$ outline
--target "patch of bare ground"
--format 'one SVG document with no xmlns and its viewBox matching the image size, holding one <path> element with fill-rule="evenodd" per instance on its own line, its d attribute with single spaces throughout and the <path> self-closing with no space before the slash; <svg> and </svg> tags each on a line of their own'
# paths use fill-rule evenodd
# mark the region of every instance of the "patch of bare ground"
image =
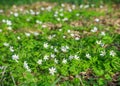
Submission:
<svg viewBox="0 0 120 86">
<path fill-rule="evenodd" d="M 22 29 L 18 29 L 14 30 L 14 33 L 23 33 L 27 32 L 32 33 L 36 32 L 42 34 L 42 31 L 40 30 L 35 29 L 35 30 L 31 28 L 20 28 Z"/>
<path fill-rule="evenodd" d="M 76 21 L 69 22 L 71 23 L 69 24 L 73 27 L 80 27 L 84 25 L 84 22 L 80 20 Z"/>
<path fill-rule="evenodd" d="M 26 13 L 27 10 L 31 9 L 35 11 L 37 11 L 41 9 L 39 8 L 43 8 L 47 9 L 55 7 L 57 4 L 58 3 L 54 3 L 42 2 L 36 2 L 36 3 L 24 5 L 19 5 L 21 6 L 14 5 L 9 9 L 6 11 L 6 14 L 10 14 L 10 12 L 19 12 Z"/>
<path fill-rule="evenodd" d="M 112 81 L 109 81 L 107 86 L 120 86 L 120 72 L 115 73 L 112 77 Z"/>
<path fill-rule="evenodd" d="M 43 23 L 42 26 L 44 28 L 48 28 L 50 30 L 56 30 L 61 28 L 62 26 L 62 24 L 61 23 L 55 24 L 54 24 L 50 22 L 45 22 L 47 23 Z"/>
<path fill-rule="evenodd" d="M 94 74 L 92 69 L 89 69 L 84 72 L 81 72 L 77 75 L 76 75 L 62 76 L 58 83 L 57 82 L 57 86 L 60 86 L 60 84 L 66 81 L 71 81 L 75 79 L 76 78 L 78 78 L 80 81 L 81 86 L 85 86 L 83 85 L 83 81 L 81 80 L 89 81 L 91 79 L 95 82 L 97 83 L 97 80 L 100 78 L 106 80 L 106 82 L 107 82 L 106 86 L 120 86 L 120 72 L 118 72 L 112 75 L 111 79 L 112 77 L 112 79 L 113 80 L 109 81 L 105 79 L 105 76 L 104 75 L 100 76 L 97 76 Z M 91 83 L 90 86 L 93 86 L 94 84 L 95 83 Z M 60 76 L 59 74 L 58 77 Z"/>
</svg>

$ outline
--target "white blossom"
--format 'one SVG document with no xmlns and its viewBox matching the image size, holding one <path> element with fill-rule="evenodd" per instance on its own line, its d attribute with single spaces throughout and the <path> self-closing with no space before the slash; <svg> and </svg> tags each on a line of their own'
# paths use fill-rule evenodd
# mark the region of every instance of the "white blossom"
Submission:
<svg viewBox="0 0 120 86">
<path fill-rule="evenodd" d="M 13 52 L 14 52 L 13 46 L 10 46 L 10 51 Z"/>
<path fill-rule="evenodd" d="M 97 22 L 101 21 L 97 18 L 94 20 Z"/>
<path fill-rule="evenodd" d="M 79 58 L 80 57 L 76 55 L 75 54 L 74 59 L 78 60 Z"/>
<path fill-rule="evenodd" d="M 45 55 L 43 59 L 46 61 L 46 59 L 47 61 L 49 56 L 47 55 Z"/>
<path fill-rule="evenodd" d="M 25 33 L 25 34 L 28 38 L 31 34 L 29 33 Z"/>
<path fill-rule="evenodd" d="M 67 63 L 67 59 L 64 58 L 62 61 L 62 63 L 66 64 Z"/>
<path fill-rule="evenodd" d="M 80 38 L 79 37 L 75 37 L 75 40 L 80 40 Z"/>
<path fill-rule="evenodd" d="M 19 41 L 21 39 L 19 35 L 17 38 Z"/>
<path fill-rule="evenodd" d="M 0 32 L 2 32 L 2 29 L 0 29 Z"/>
<path fill-rule="evenodd" d="M 67 46 L 62 46 L 61 49 L 62 52 L 68 52 L 66 51 L 70 48 Z"/>
<path fill-rule="evenodd" d="M 105 56 L 106 54 L 106 52 L 105 51 L 101 51 L 100 56 Z"/>
<path fill-rule="evenodd" d="M 12 59 L 16 61 L 17 62 L 18 62 L 19 56 L 15 54 L 13 56 L 12 54 Z"/>
<path fill-rule="evenodd" d="M 4 42 L 6 43 L 2 44 L 7 47 L 9 46 L 9 43 Z"/>
<path fill-rule="evenodd" d="M 102 44 L 101 39 L 100 41 L 96 41 L 97 44 L 101 45 Z"/>
<path fill-rule="evenodd" d="M 19 14 L 18 13 L 14 13 L 14 16 L 17 17 L 18 17 Z"/>
<path fill-rule="evenodd" d="M 55 58 L 56 55 L 55 54 L 51 54 L 51 58 Z"/>
<path fill-rule="evenodd" d="M 57 48 L 54 48 L 54 52 L 58 52 Z"/>
<path fill-rule="evenodd" d="M 110 56 L 113 56 L 113 58 L 116 54 L 112 49 L 110 52 Z"/>
<path fill-rule="evenodd" d="M 57 65 L 58 61 L 55 57 L 54 61 Z"/>
<path fill-rule="evenodd" d="M 86 54 L 86 56 L 89 60 L 91 57 L 91 56 L 88 52 L 88 54 Z"/>
<path fill-rule="evenodd" d="M 41 59 L 36 62 L 40 65 L 42 64 L 42 59 Z"/>
<path fill-rule="evenodd" d="M 52 67 L 50 69 L 49 67 L 49 72 L 52 76 L 53 75 L 56 73 L 56 68 Z"/>
<path fill-rule="evenodd" d="M 96 27 L 95 27 L 90 31 L 93 32 L 97 32 L 98 28 Z"/>
<path fill-rule="evenodd" d="M 102 31 L 101 34 L 103 36 L 105 36 L 106 35 L 104 31 Z"/>
<path fill-rule="evenodd" d="M 24 60 L 24 65 L 23 65 L 25 69 L 27 69 L 28 72 L 31 72 L 31 69 L 29 67 L 27 62 L 25 61 Z"/>
<path fill-rule="evenodd" d="M 69 57 L 70 61 L 71 60 L 75 57 L 71 55 Z"/>
<path fill-rule="evenodd" d="M 8 30 L 12 30 L 12 27 L 8 26 L 10 27 L 7 27 Z"/>
<path fill-rule="evenodd" d="M 40 34 L 37 32 L 33 32 L 34 36 L 38 36 Z"/>
<path fill-rule="evenodd" d="M 45 43 L 43 44 L 44 48 L 48 48 L 49 44 L 48 46 L 48 43 Z"/>
</svg>

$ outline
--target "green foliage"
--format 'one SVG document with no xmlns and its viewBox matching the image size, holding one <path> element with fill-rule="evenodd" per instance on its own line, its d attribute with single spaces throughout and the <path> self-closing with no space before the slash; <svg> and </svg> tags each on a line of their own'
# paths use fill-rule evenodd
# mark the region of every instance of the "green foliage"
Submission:
<svg viewBox="0 0 120 86">
<path fill-rule="evenodd" d="M 0 14 L 0 25 L 1 23 L 0 30 L 0 85 L 8 86 L 8 85 L 12 86 L 16 85 L 21 86 L 53 86 L 57 85 L 64 86 L 91 86 L 89 85 L 96 86 L 103 86 L 107 85 L 107 81 L 112 80 L 112 75 L 120 70 L 120 65 L 120 52 L 119 54 L 120 35 L 115 33 L 114 32 L 114 28 L 109 26 L 106 24 L 101 24 L 101 21 L 96 23 L 95 18 L 98 18 L 102 16 L 106 16 L 104 11 L 97 11 L 94 9 L 100 9 L 98 3 L 92 8 L 90 4 L 89 7 L 85 8 L 86 4 L 95 3 L 93 2 L 99 3 L 99 0 L 89 0 L 90 3 L 86 2 L 82 2 L 85 0 L 66 0 L 64 1 L 77 4 L 85 3 L 85 5 L 83 4 L 83 8 L 77 7 L 79 6 L 75 4 L 76 8 L 72 10 L 72 6 L 75 6 L 70 4 L 71 8 L 72 11 L 68 11 L 65 7 L 61 7 L 61 5 L 57 5 L 50 10 L 41 10 L 41 8 L 31 9 L 23 9 L 23 12 L 19 11 L 9 10 L 4 10 L 4 12 Z M 18 0 L 15 2 L 10 2 L 10 5 L 15 4 L 16 2 L 20 4 L 29 2 L 26 0 L 22 2 Z M 88 68 L 92 70 L 92 74 L 87 73 Z M 108 7 L 109 12 L 112 13 L 115 12 Z M 32 5 L 33 0 L 29 1 Z M 59 0 L 60 4 L 63 2 Z M 1 2 L 5 4 L 5 1 Z M 41 12 L 38 15 L 37 12 Z M 111 27 L 106 29 L 105 27 Z M 56 1 L 52 0 L 50 1 Z M 12 1 L 14 0 L 9 0 Z"/>
</svg>

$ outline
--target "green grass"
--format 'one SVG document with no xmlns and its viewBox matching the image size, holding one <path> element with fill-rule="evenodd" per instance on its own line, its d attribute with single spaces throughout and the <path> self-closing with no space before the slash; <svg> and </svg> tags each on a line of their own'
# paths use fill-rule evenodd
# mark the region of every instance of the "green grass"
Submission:
<svg viewBox="0 0 120 86">
<path fill-rule="evenodd" d="M 8 85 L 12 86 L 16 85 L 21 86 L 54 86 L 58 84 L 61 86 L 88 86 L 92 85 L 97 86 L 106 86 L 109 81 L 112 81 L 112 75 L 119 71 L 120 67 L 120 56 L 118 48 L 115 44 L 119 45 L 120 43 L 119 39 L 120 35 L 117 33 L 115 33 L 115 26 L 110 26 L 107 24 L 102 24 L 100 19 L 100 21 L 95 23 L 95 18 L 99 19 L 101 15 L 102 16 L 106 17 L 107 12 L 103 11 L 96 11 L 96 9 L 102 9 L 98 6 L 87 8 L 79 8 L 76 4 L 76 8 L 71 12 L 67 11 L 66 8 L 57 5 L 53 9 L 49 11 L 45 10 L 43 11 L 39 9 L 33 10 L 41 13 L 37 15 L 32 15 L 30 12 L 30 8 L 27 8 L 28 13 L 18 11 L 18 16 L 14 17 L 14 11 L 12 15 L 8 12 L 12 9 L 7 10 L 3 13 L 0 14 L 0 31 L 1 29 L 0 36 L 0 85 L 8 86 Z M 84 23 L 82 25 L 78 25 L 72 26 L 70 22 L 76 21 L 76 23 L 80 22 Z M 57 69 L 53 74 L 49 72 L 52 67 Z M 108 12 L 111 14 L 115 11 L 108 7 Z M 37 19 L 43 23 L 41 24 L 35 23 Z M 39 60 L 43 60 L 41 64 L 37 64 Z M 64 17 L 69 19 L 67 21 L 63 21 Z M 48 57 L 48 61 L 43 57 L 47 55 Z M 56 11 L 58 12 L 57 17 L 54 16 Z M 91 68 L 91 76 L 86 72 L 89 72 Z M 61 27 L 56 26 L 56 24 L 61 24 Z M 101 32 L 105 32 L 105 35 L 101 35 Z M 55 63 L 55 59 L 57 59 L 59 63 Z M 95 27 L 98 27 L 97 31 L 94 30 Z M 59 11 L 62 7 L 64 11 Z M 49 26 L 44 28 L 43 25 Z M 87 78 L 84 74 L 88 75 Z M 77 13 L 80 16 L 76 16 Z M 106 53 L 100 53 L 104 51 Z M 71 60 L 70 56 L 73 56 Z M 60 15 L 62 12 L 63 16 Z M 58 51 L 57 53 L 56 48 Z M 59 17 L 60 21 L 58 19 Z"/>
</svg>

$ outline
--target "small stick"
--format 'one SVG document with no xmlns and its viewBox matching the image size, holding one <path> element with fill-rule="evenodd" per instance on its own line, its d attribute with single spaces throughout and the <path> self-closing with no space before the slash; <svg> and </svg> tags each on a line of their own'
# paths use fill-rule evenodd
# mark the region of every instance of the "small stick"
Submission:
<svg viewBox="0 0 120 86">
<path fill-rule="evenodd" d="M 12 72 L 10 72 L 11 77 L 15 86 L 17 86 L 15 82 L 13 75 L 12 77 Z"/>
<path fill-rule="evenodd" d="M 5 66 L 1 76 L 0 82 L 2 82 L 4 76 L 7 66 Z"/>
</svg>

